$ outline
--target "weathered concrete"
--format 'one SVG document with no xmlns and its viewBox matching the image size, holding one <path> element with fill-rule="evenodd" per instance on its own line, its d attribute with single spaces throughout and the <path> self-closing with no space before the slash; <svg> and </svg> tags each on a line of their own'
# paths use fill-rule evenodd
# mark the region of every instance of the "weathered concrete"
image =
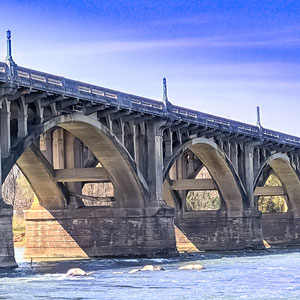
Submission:
<svg viewBox="0 0 300 300">
<path fill-rule="evenodd" d="M 17 164 L 24 174 L 31 185 L 31 186 L 38 197 L 42 206 L 49 209 L 54 208 L 63 208 L 67 205 L 65 197 L 61 189 L 54 180 L 54 171 L 52 167 L 39 150 L 35 145 L 31 145 L 31 146 L 27 148 L 19 159 L 18 158 Z"/>
<path fill-rule="evenodd" d="M 109 182 L 110 180 L 108 173 L 103 167 L 99 167 L 97 168 L 79 168 L 65 169 L 61 169 L 55 170 L 55 175 L 54 180 L 58 182 L 82 182 L 80 181 L 87 182 Z"/>
<path fill-rule="evenodd" d="M 87 208 L 88 207 L 74 210 L 33 210 L 27 211 L 25 215 L 26 223 L 26 240 L 25 257 L 41 259 L 46 258 L 81 258 L 110 256 L 114 257 L 123 256 L 145 256 L 174 255 L 177 253 L 176 249 L 173 218 L 174 214 L 174 210 L 169 208 L 133 209 L 122 209 L 97 207 Z"/>
<path fill-rule="evenodd" d="M 12 216 L 13 212 L 12 208 L 7 206 L 8 207 L 0 207 L 0 267 L 4 267 L 11 268 L 17 267 L 17 265 L 14 256 L 14 249 L 12 233 Z"/>
<path fill-rule="evenodd" d="M 254 192 L 254 196 L 281 196 L 286 195 L 286 194 L 283 187 L 281 186 L 270 186 L 266 187 L 256 187 L 255 191 Z"/>
<path fill-rule="evenodd" d="M 212 179 L 182 179 L 180 180 L 172 180 L 171 183 L 171 188 L 174 190 L 215 190 L 218 188 Z"/>
<path fill-rule="evenodd" d="M 295 217 L 290 213 L 271 213 L 269 214 L 263 214 L 261 222 L 262 222 L 263 234 L 264 239 L 269 243 L 271 247 L 282 247 L 295 246 L 300 247 L 300 217 Z"/>
<path fill-rule="evenodd" d="M 262 229 L 260 221 L 260 214 L 250 214 L 239 217 L 227 217 L 226 212 L 216 211 L 200 211 L 196 212 L 192 212 L 178 213 L 175 220 L 176 225 L 185 236 L 177 242 L 182 244 L 187 243 L 186 237 L 198 250 L 231 250 L 254 249 L 262 249 L 264 248 L 262 240 L 263 240 Z"/>
</svg>

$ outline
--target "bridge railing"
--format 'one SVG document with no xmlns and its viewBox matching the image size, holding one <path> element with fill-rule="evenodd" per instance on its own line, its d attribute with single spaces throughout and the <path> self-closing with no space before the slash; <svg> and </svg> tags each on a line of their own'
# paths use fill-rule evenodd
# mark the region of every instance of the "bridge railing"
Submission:
<svg viewBox="0 0 300 300">
<path fill-rule="evenodd" d="M 150 113 L 162 116 L 165 110 L 162 102 L 157 101 L 109 89 L 106 88 L 69 79 L 21 67 L 17 67 L 17 82 L 21 85 L 49 92 L 60 94 L 71 97 L 94 102 L 96 104 L 106 104 L 119 107 L 147 113 L 152 112 Z"/>
<path fill-rule="evenodd" d="M 5 81 L 5 79 L 7 79 L 8 70 L 8 66 L 4 63 L 0 62 L 0 80 Z"/>
<path fill-rule="evenodd" d="M 10 74 L 11 70 L 8 67 L 6 63 L 0 62 L 0 81 L 9 81 L 12 76 L 18 85 L 24 87 L 29 87 L 33 89 L 40 90 L 55 94 L 62 94 L 67 97 L 76 98 L 84 101 L 88 101 L 94 104 L 105 104 L 131 110 L 138 112 L 145 113 L 168 118 L 217 129 L 225 132 L 241 134 L 262 140 L 268 140 L 277 143 L 292 145 L 300 148 L 300 138 L 295 136 L 289 135 L 252 125 L 208 114 L 178 106 L 170 104 L 167 108 L 163 102 L 158 101 L 147 98 L 125 93 L 118 91 L 69 79 L 62 77 L 18 66 L 14 69 L 15 74 Z"/>
</svg>

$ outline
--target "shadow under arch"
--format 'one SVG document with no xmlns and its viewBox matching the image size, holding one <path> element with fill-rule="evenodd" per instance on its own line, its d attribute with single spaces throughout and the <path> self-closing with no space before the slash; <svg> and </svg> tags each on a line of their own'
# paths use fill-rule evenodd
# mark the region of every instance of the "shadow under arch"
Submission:
<svg viewBox="0 0 300 300">
<path fill-rule="evenodd" d="M 295 169 L 292 165 L 288 156 L 288 155 L 281 153 L 277 153 L 270 156 L 265 162 L 262 166 L 257 175 L 254 182 L 254 190 L 258 184 L 259 179 L 264 169 L 268 166 L 270 166 L 277 176 L 282 184 L 283 188 L 287 195 L 288 201 L 289 213 L 295 213 L 300 214 L 300 182 L 299 177 Z"/>
<path fill-rule="evenodd" d="M 17 162 L 18 167 L 26 178 L 35 194 L 36 194 L 40 204 L 43 207 L 48 210 L 51 209 L 62 209 L 67 208 L 67 194 L 64 184 L 55 182 L 54 177 L 54 170 L 48 161 L 38 148 L 32 143 L 23 153 L 20 157 Z"/>
<path fill-rule="evenodd" d="M 241 180 L 235 170 L 225 153 L 221 150 L 217 144 L 210 140 L 205 138 L 195 138 L 186 143 L 174 154 L 172 158 L 165 167 L 163 174 L 165 181 L 171 167 L 179 156 L 187 149 L 191 150 L 200 160 L 208 170 L 211 176 L 216 183 L 229 215 L 231 212 L 241 214 L 247 205 L 247 196 Z"/>
<path fill-rule="evenodd" d="M 106 127 L 95 119 L 76 113 L 69 115 L 64 115 L 56 117 L 39 126 L 31 133 L 20 141 L 11 151 L 11 155 L 4 161 L 2 169 L 2 183 L 12 167 L 26 150 L 40 135 L 57 126 L 63 128 L 68 131 L 84 143 L 93 153 L 97 159 L 109 173 L 115 188 L 115 196 L 120 202 L 123 207 L 145 207 L 147 202 L 147 194 L 149 189 L 147 184 L 141 173 L 138 169 L 133 159 L 128 152 L 113 133 Z"/>
</svg>

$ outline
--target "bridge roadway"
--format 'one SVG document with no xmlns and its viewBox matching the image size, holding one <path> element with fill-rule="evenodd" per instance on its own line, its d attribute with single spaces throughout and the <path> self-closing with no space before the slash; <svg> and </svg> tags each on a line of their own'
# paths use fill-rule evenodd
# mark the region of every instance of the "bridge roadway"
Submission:
<svg viewBox="0 0 300 300">
<path fill-rule="evenodd" d="M 97 111 L 104 111 L 110 108 L 116 108 L 116 111 L 128 112 L 133 114 L 134 112 L 161 118 L 166 119 L 176 124 L 184 122 L 193 125 L 201 126 L 227 133 L 243 136 L 256 140 L 269 142 L 271 141 L 279 144 L 300 147 L 300 138 L 295 136 L 290 135 L 240 122 L 216 116 L 174 105 L 169 102 L 165 103 L 147 98 L 129 94 L 106 88 L 77 81 L 38 71 L 22 67 L 16 65 L 12 74 L 7 64 L 0 61 L 0 82 L 9 82 L 12 78 L 15 85 L 24 89 L 19 92 L 25 95 L 28 89 L 35 91 L 37 99 L 41 99 L 46 98 L 46 95 L 62 95 L 62 98 L 53 101 L 63 101 L 68 103 L 68 108 L 75 110 L 82 111 L 85 115 L 89 115 Z M 44 92 L 48 94 L 37 94 Z"/>
<path fill-rule="evenodd" d="M 163 87 L 163 102 L 157 101 L 17 66 L 11 57 L 11 43 L 9 34 L 7 59 L 0 63 L 0 103 L 1 177 L 3 182 L 16 163 L 28 180 L 36 195 L 32 208 L 25 213 L 26 225 L 26 243 L 25 256 L 32 259 L 55 258 L 75 258 L 109 256 L 138 256 L 173 255 L 177 253 L 176 244 L 192 243 L 195 248 L 202 250 L 231 250 L 264 247 L 263 240 L 267 240 L 271 246 L 300 246 L 300 138 L 263 128 L 176 106 L 168 101 L 166 82 Z M 0 267 L 15 267 L 11 219 L 14 210 L 0 198 Z M 220 201 L 219 208 L 212 210 L 202 210 L 192 209 L 187 202 L 188 191 L 213 191 L 219 194 Z M 258 210 L 259 196 L 284 196 L 288 207 L 287 212 L 263 214 Z M 85 188 L 91 183 L 112 184 L 113 195 L 101 197 L 86 193 Z M 278 187 L 264 186 L 271 174 L 277 175 Z M 198 177 L 205 167 L 209 178 Z"/>
</svg>

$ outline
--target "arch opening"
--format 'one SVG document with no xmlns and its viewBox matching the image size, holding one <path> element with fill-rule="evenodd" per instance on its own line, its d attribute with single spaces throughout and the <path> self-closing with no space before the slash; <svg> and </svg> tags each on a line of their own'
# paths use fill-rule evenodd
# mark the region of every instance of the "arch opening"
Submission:
<svg viewBox="0 0 300 300">
<path fill-rule="evenodd" d="M 198 190 L 188 191 L 185 199 L 187 212 L 188 211 L 198 211 L 213 210 L 217 210 L 221 209 L 221 199 L 219 193 L 217 189 L 213 189 L 209 190 L 210 189 L 206 190 Z M 212 180 L 212 178 L 208 171 L 206 167 L 205 166 L 201 168 L 201 169 L 196 176 L 195 179 L 208 179 Z"/>
<path fill-rule="evenodd" d="M 34 200 L 35 195 L 29 183 L 24 175 L 17 165 L 14 165 L 2 185 L 2 196 L 5 203 L 12 206 L 13 210 L 13 220 L 12 224 L 13 232 L 13 237 L 14 245 L 20 247 L 24 247 L 25 241 L 25 227 L 24 212 L 30 208 Z"/>
<path fill-rule="evenodd" d="M 258 196 L 257 202 L 257 206 L 258 210 L 262 212 L 263 214 L 270 213 L 286 213 L 288 210 L 288 204 L 287 195 L 271 195 L 267 196 Z M 264 187 L 269 188 L 267 187 L 280 187 L 282 188 L 282 192 L 278 192 L 278 193 L 282 193 L 283 191 L 282 183 L 276 174 L 272 173 L 267 179 L 265 182 Z M 277 189 L 278 191 L 281 189 Z M 274 189 L 273 190 L 276 190 L 276 188 Z"/>
<path fill-rule="evenodd" d="M 240 241 L 244 239 L 243 232 L 250 222 L 233 229 L 231 227 L 230 218 L 237 217 L 243 222 L 243 215 L 244 207 L 247 207 L 245 190 L 241 181 L 231 163 L 219 146 L 210 139 L 202 138 L 197 138 L 188 142 L 183 146 L 170 158 L 168 158 L 168 136 L 164 134 L 165 142 L 165 157 L 166 161 L 164 173 L 164 199 L 167 204 L 175 208 L 175 225 L 176 243 L 178 251 L 189 251 L 193 252 L 201 250 L 217 250 L 243 247 Z M 228 230 L 234 231 L 234 237 L 227 240 L 221 237 L 227 236 Z"/>
<path fill-rule="evenodd" d="M 43 129 L 39 133 L 44 135 L 43 137 L 44 143 L 51 143 L 55 149 L 52 154 L 46 151 L 45 148 L 41 147 L 42 152 L 47 159 L 47 164 L 53 164 L 53 169 L 61 169 L 65 168 L 62 156 L 61 148 L 57 144 L 63 144 L 63 140 L 61 130 L 68 132 L 77 139 L 81 143 L 88 148 L 90 152 L 94 155 L 96 161 L 101 163 L 109 175 L 109 179 L 113 183 L 115 192 L 114 198 L 121 202 L 121 206 L 128 207 L 144 207 L 146 204 L 147 193 L 148 189 L 147 184 L 141 172 L 137 170 L 136 164 L 127 149 L 123 146 L 115 135 L 111 131 L 96 120 L 75 113 L 74 115 L 68 115 L 56 117 L 50 121 L 45 123 Z M 26 139 L 21 141 L 25 143 L 24 145 L 18 145 L 14 148 L 10 157 L 2 172 L 4 179 L 13 165 L 21 156 L 21 149 L 28 149 L 29 145 L 36 139 L 36 133 L 32 132 Z M 51 132 L 50 136 L 46 137 L 47 132 Z"/>
<path fill-rule="evenodd" d="M 244 209 L 248 205 L 245 190 L 241 181 L 230 161 L 214 142 L 208 139 L 202 138 L 196 138 L 186 144 L 177 151 L 166 168 L 164 174 L 165 178 L 164 185 L 166 190 L 172 188 L 172 184 L 176 185 L 180 184 L 183 191 L 189 191 L 188 185 L 194 185 L 193 190 L 197 191 L 196 186 L 198 184 L 202 187 L 197 190 L 216 190 L 217 193 L 206 194 L 214 198 L 215 206 L 226 211 L 241 214 Z M 169 198 L 174 197 L 173 201 L 180 203 L 174 204 L 171 206 L 177 206 L 184 212 L 185 206 L 182 200 L 187 198 L 183 195 L 177 196 L 180 189 L 176 187 L 175 192 L 167 194 L 167 203 L 172 203 Z M 203 182 L 201 183 L 200 178 L 195 178 L 203 166 L 210 177 L 206 178 L 202 178 Z M 172 182 L 173 180 L 197 179 L 193 182 L 184 181 L 180 182 Z M 189 193 L 189 197 L 193 197 L 194 193 Z M 204 179 L 208 180 L 204 183 Z M 177 201 L 179 197 L 181 200 Z"/>
</svg>

